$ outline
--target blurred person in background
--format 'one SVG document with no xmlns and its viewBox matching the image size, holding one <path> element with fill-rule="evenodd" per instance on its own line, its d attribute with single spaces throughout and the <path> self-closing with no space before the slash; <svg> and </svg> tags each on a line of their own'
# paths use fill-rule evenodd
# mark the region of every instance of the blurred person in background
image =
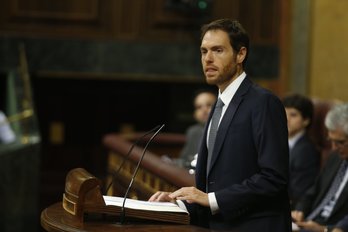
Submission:
<svg viewBox="0 0 348 232">
<path fill-rule="evenodd" d="M 318 150 L 307 134 L 308 129 L 310 128 L 313 116 L 314 107 L 312 101 L 308 98 L 299 94 L 293 94 L 285 97 L 282 100 L 286 112 L 288 129 L 289 141 L 289 195 L 291 202 L 291 206 L 295 205 L 297 201 L 314 183 L 320 169 L 320 162 L 321 158 Z"/>
<path fill-rule="evenodd" d="M 186 136 L 186 142 L 181 152 L 180 156 L 178 160 L 179 165 L 188 168 L 194 168 L 200 143 L 203 136 L 204 130 L 205 125 L 208 120 L 211 109 L 215 102 L 217 97 L 215 93 L 209 90 L 200 90 L 195 93 L 193 104 L 194 108 L 193 116 L 197 123 L 191 126 L 187 129 L 185 134 Z"/>
<path fill-rule="evenodd" d="M 334 106 L 327 114 L 325 118 L 325 125 L 328 130 L 328 138 L 331 143 L 333 152 L 330 155 L 315 183 L 304 195 L 295 206 L 295 210 L 292 213 L 293 220 L 300 229 L 300 231 L 322 232 L 329 231 L 336 226 L 340 226 L 340 221 L 343 220 L 348 213 L 348 152 L 348 103 L 345 103 Z M 342 221 L 343 226 L 344 221 Z"/>
</svg>

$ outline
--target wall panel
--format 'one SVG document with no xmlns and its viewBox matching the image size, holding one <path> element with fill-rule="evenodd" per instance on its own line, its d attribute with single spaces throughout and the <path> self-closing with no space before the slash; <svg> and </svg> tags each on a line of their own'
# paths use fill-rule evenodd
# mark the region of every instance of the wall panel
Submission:
<svg viewBox="0 0 348 232">
<path fill-rule="evenodd" d="M 45 36 L 66 37 L 119 39 L 172 41 L 193 40 L 192 35 L 196 36 L 201 24 L 205 23 L 213 19 L 225 17 L 239 19 L 245 27 L 256 44 L 270 44 L 277 45 L 279 41 L 279 26 L 280 2 L 275 0 L 218 0 L 212 1 L 212 8 L 204 15 L 179 11 L 166 7 L 166 0 L 64 0 L 56 1 L 34 0 L 2 0 L 3 4 L 0 10 L 0 32 L 7 34 L 13 34 L 25 36 Z"/>
<path fill-rule="evenodd" d="M 0 20 L 0 33 L 5 34 L 24 36 L 34 36 L 75 37 L 79 38 L 84 37 L 93 37 L 108 36 L 111 34 L 110 27 L 112 20 L 111 12 L 107 8 L 108 4 L 113 5 L 111 0 L 65 0 L 55 1 L 33 0 L 13 0 L 15 1 L 4 0 L 3 6 L 0 10 L 1 15 Z"/>
</svg>

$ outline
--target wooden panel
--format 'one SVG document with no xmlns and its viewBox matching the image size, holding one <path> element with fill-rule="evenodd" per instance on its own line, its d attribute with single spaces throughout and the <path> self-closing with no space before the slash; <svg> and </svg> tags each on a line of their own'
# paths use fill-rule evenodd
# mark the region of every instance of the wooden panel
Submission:
<svg viewBox="0 0 348 232">
<path fill-rule="evenodd" d="M 171 41 L 185 41 L 194 39 L 195 32 L 198 32 L 201 24 L 200 18 L 194 17 L 190 17 L 190 15 L 185 14 L 166 8 L 165 0 L 148 0 L 148 4 L 144 7 L 142 22 L 141 33 L 140 35 L 142 39 L 153 40 L 162 41 L 160 40 Z"/>
<path fill-rule="evenodd" d="M 171 11 L 165 7 L 165 0 L 148 0 L 148 3 L 145 7 L 144 17 L 142 30 L 144 36 L 156 39 L 165 39 L 175 40 L 176 38 L 185 39 L 199 38 L 199 29 L 202 24 L 218 18 L 230 18 L 239 20 L 247 30 L 254 44 L 272 44 L 277 45 L 279 42 L 279 31 L 280 5 L 279 1 L 273 0 L 233 0 L 229 1 L 223 0 L 217 0 L 213 1 L 211 14 L 201 16 L 186 14 L 176 11 Z"/>
<path fill-rule="evenodd" d="M 198 18 L 192 17 L 192 14 L 186 13 L 182 11 L 175 10 L 175 8 L 167 7 L 166 2 L 166 0 L 153 0 L 149 1 L 149 4 L 147 13 L 150 18 L 151 23 L 156 26 L 165 25 L 169 27 L 174 26 L 181 26 L 183 27 L 188 26 L 194 22 Z"/>
<path fill-rule="evenodd" d="M 211 10 L 207 10 L 205 14 L 197 14 L 193 11 L 182 12 L 167 7 L 166 0 L 63 0 L 57 1 L 35 0 L 4 0 L 0 13 L 0 30 L 23 35 L 30 34 L 61 36 L 69 37 L 73 36 L 82 37 L 100 37 L 128 39 L 147 39 L 177 41 L 197 39 L 201 25 L 213 19 L 224 17 L 239 19 L 249 33 L 255 44 L 277 44 L 279 37 L 279 1 L 273 0 L 218 0 L 212 1 Z"/>
<path fill-rule="evenodd" d="M 63 0 L 57 1 L 35 0 L 13 0 L 11 3 L 11 12 L 13 18 L 23 18 L 26 20 L 32 20 L 36 19 L 47 20 L 73 20 L 82 21 L 86 20 L 91 21 L 96 21 L 100 17 L 99 13 L 100 1 L 98 0 Z"/>
<path fill-rule="evenodd" d="M 142 41 L 178 43 L 197 42 L 192 46 L 199 46 L 200 28 L 202 24 L 215 19 L 225 17 L 239 19 L 250 35 L 252 46 L 271 48 L 271 52 L 279 50 L 282 57 L 280 61 L 280 76 L 282 80 L 267 80 L 267 85 L 277 92 L 281 93 L 287 83 L 286 71 L 287 67 L 285 51 L 288 45 L 288 36 L 284 35 L 289 32 L 289 20 L 284 20 L 290 7 L 282 7 L 291 4 L 286 0 L 216 0 L 212 1 L 211 15 L 200 17 L 193 15 L 189 15 L 170 10 L 166 6 L 167 0 L 73 0 L 50 1 L 40 0 L 2 0 L 0 11 L 0 33 L 13 35 L 26 36 L 62 38 L 122 40 L 142 43 Z M 270 53 L 266 48 L 266 52 L 260 52 L 273 57 L 275 53 Z M 269 74 L 264 75 L 267 79 Z M 92 54 L 91 57 L 98 57 Z M 279 34 L 282 29 L 282 35 Z"/>
<path fill-rule="evenodd" d="M 260 44 L 278 44 L 279 32 L 279 20 L 280 14 L 279 5 L 279 1 L 271 0 L 240 0 L 239 5 L 239 14 L 238 18 L 248 32 L 253 43 Z"/>
<path fill-rule="evenodd" d="M 213 17 L 216 18 L 230 18 L 239 19 L 240 11 L 240 4 L 244 3 L 242 2 L 244 1 L 236 0 L 225 1 L 223 0 L 216 0 L 214 1 L 213 10 Z"/>
<path fill-rule="evenodd" d="M 309 91 L 310 95 L 325 99 L 338 99 L 344 101 L 348 101 L 348 93 L 347 89 L 348 83 L 347 75 L 348 59 L 348 48 L 347 44 L 348 32 L 347 28 L 348 16 L 347 12 L 348 6 L 348 1 L 340 1 L 318 0 L 320 1 L 313 1 L 312 14 L 313 25 L 311 29 L 309 55 Z"/>
<path fill-rule="evenodd" d="M 64 0 L 56 1 L 34 0 L 13 0 L 15 1 L 5 0 L 0 11 L 0 30 L 4 33 L 24 36 L 29 35 L 63 37 L 96 37 L 112 35 L 111 27 L 112 17 L 112 11 L 108 9 L 113 9 L 114 5 L 112 0 Z"/>
<path fill-rule="evenodd" d="M 119 38 L 126 39 L 135 39 L 138 37 L 140 29 L 144 26 L 143 22 L 144 18 L 143 19 L 145 7 L 147 5 L 146 0 L 139 1 L 137 0 L 118 0 L 115 7 L 114 11 L 115 17 L 113 24 L 114 28 L 114 35 Z"/>
</svg>

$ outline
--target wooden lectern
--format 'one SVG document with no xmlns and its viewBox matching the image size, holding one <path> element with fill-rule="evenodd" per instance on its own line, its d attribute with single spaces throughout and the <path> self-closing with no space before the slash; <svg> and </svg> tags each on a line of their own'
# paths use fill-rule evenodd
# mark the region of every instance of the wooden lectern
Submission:
<svg viewBox="0 0 348 232">
<path fill-rule="evenodd" d="M 73 219 L 74 217 L 77 223 L 82 224 L 83 222 L 84 214 L 90 212 L 98 212 L 98 209 L 102 208 L 106 206 L 101 193 L 101 182 L 95 177 L 89 173 L 85 169 L 77 168 L 72 170 L 68 173 L 66 177 L 65 188 L 65 192 L 63 195 L 63 200 L 62 205 L 65 211 L 70 214 Z"/>
<path fill-rule="evenodd" d="M 157 210 L 152 210 L 150 203 L 144 202 L 149 205 L 149 209 L 130 206 L 126 206 L 127 217 L 132 224 L 117 224 L 117 219 L 124 210 L 120 205 L 114 205 L 106 204 L 104 199 L 115 198 L 118 197 L 103 196 L 101 193 L 101 182 L 95 177 L 82 168 L 77 168 L 70 171 L 66 177 L 65 190 L 62 203 L 58 203 L 51 206 L 44 210 L 41 214 L 41 225 L 48 231 L 88 231 L 89 226 L 95 230 L 97 224 L 106 231 L 110 228 L 118 228 L 119 232 L 131 226 L 132 228 L 151 227 L 154 232 L 159 225 L 163 230 L 163 226 L 170 228 L 176 231 L 186 228 L 184 231 L 206 231 L 206 230 L 195 227 L 189 225 L 189 214 L 186 212 L 180 212 L 175 209 L 172 212 L 167 210 L 168 206 L 162 208 L 156 204 Z M 127 199 L 127 201 L 138 202 L 143 202 L 138 200 Z"/>
</svg>

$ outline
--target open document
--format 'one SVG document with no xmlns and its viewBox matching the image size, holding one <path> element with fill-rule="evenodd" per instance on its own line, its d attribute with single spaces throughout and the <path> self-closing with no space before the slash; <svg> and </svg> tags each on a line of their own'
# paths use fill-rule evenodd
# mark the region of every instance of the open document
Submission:
<svg viewBox="0 0 348 232">
<path fill-rule="evenodd" d="M 170 222 L 184 224 L 189 224 L 189 219 L 190 221 L 189 215 L 187 211 L 181 208 L 176 204 L 168 202 L 151 202 L 131 199 L 127 198 L 125 202 L 125 212 L 126 216 L 145 219 Z M 106 206 L 115 207 L 115 210 L 122 212 L 121 211 L 124 199 L 124 198 L 120 197 L 108 196 L 103 196 Z"/>
</svg>

